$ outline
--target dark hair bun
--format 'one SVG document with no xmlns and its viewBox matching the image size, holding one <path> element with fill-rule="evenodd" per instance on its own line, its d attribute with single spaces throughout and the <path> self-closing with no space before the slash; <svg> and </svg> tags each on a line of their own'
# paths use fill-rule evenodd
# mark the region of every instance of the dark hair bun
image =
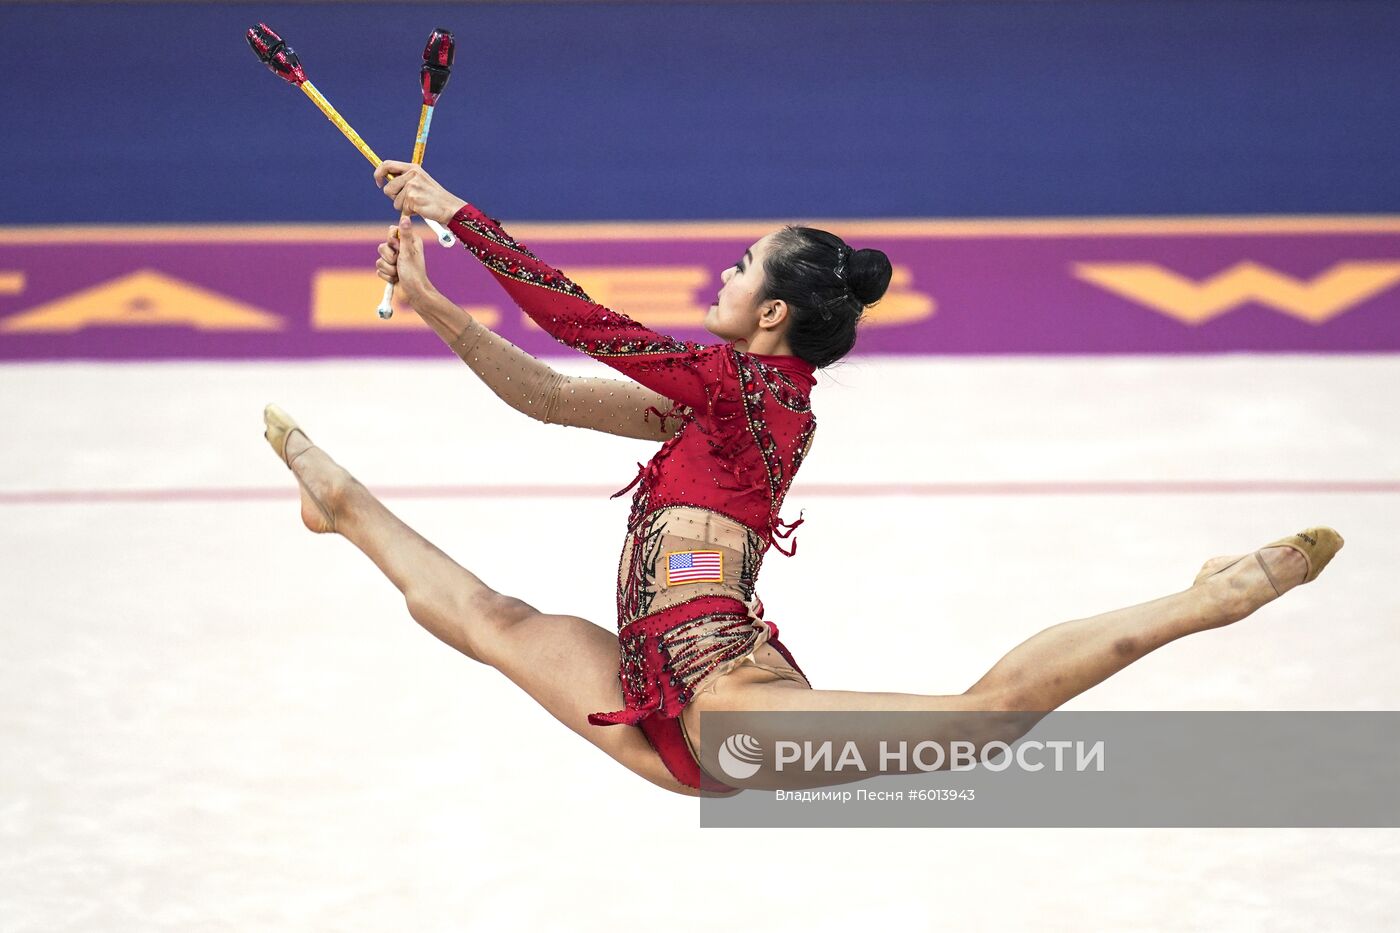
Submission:
<svg viewBox="0 0 1400 933">
<path fill-rule="evenodd" d="M 864 308 L 879 301 L 885 294 L 892 277 L 892 265 L 884 252 L 873 249 L 852 250 L 839 236 L 816 228 L 788 225 L 776 233 L 764 261 L 764 300 L 779 299 L 789 304 L 794 314 L 785 334 L 794 355 L 818 369 L 833 364 L 853 349 Z"/>
<path fill-rule="evenodd" d="M 892 267 L 885 253 L 875 249 L 861 249 L 854 251 L 851 257 L 847 280 L 856 299 L 863 305 L 868 306 L 876 303 L 883 297 L 889 285 L 892 274 Z"/>
</svg>

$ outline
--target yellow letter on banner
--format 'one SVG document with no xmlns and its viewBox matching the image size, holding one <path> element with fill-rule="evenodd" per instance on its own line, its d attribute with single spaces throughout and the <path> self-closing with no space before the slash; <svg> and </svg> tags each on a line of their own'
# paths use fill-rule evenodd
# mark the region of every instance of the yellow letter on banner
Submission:
<svg viewBox="0 0 1400 933">
<path fill-rule="evenodd" d="M 710 285 L 718 292 L 719 284 L 712 273 L 700 266 L 635 266 L 631 267 L 585 267 L 568 269 L 565 273 L 597 303 L 625 314 L 644 326 L 662 329 L 682 326 L 701 327 L 713 295 L 708 296 L 702 303 L 696 292 Z M 887 295 L 868 311 L 868 325 L 873 326 L 905 324 L 931 316 L 936 308 L 931 296 L 908 288 L 913 276 L 907 267 L 895 266 Z M 539 326 L 526 315 L 522 314 L 526 328 L 538 330 Z"/>
<path fill-rule="evenodd" d="M 711 273 L 701 266 L 654 266 L 608 267 L 571 267 L 566 273 L 594 302 L 619 311 L 648 327 L 700 326 L 709 304 L 701 305 L 697 299 L 697 290 L 711 280 Z M 527 328 L 540 329 L 534 321 L 524 316 Z"/>
<path fill-rule="evenodd" d="M 1319 325 L 1400 282 L 1400 262 L 1356 261 L 1337 263 L 1310 281 L 1302 281 L 1251 261 L 1243 261 L 1199 283 L 1154 263 L 1078 263 L 1071 265 L 1075 276 L 1188 324 L 1201 324 L 1249 302 L 1263 304 L 1304 321 Z"/>
<path fill-rule="evenodd" d="M 402 298 L 399 289 L 395 290 L 393 318 L 380 320 L 374 312 L 382 296 L 384 283 L 373 270 L 355 269 L 321 269 L 316 272 L 313 284 L 311 322 L 314 330 L 427 330 L 428 326 Z M 493 305 L 465 306 L 472 317 L 488 328 L 496 327 L 500 318 L 499 312 Z"/>
<path fill-rule="evenodd" d="M 908 324 L 932 316 L 936 310 L 936 302 L 930 294 L 911 288 L 912 272 L 907 266 L 893 265 L 890 285 L 884 297 L 863 314 L 861 326 L 880 326 Z"/>
<path fill-rule="evenodd" d="M 152 270 L 141 270 L 10 316 L 0 322 L 0 333 L 73 333 L 91 326 L 186 326 L 200 330 L 273 331 L 281 329 L 284 323 L 280 317 L 224 295 Z"/>
</svg>

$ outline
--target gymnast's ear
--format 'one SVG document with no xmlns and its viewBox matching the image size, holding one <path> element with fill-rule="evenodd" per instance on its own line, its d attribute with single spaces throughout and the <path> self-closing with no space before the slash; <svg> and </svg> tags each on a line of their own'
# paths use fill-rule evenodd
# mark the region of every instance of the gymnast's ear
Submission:
<svg viewBox="0 0 1400 933">
<path fill-rule="evenodd" d="M 785 301 L 779 299 L 774 301 L 771 306 L 763 311 L 761 318 L 761 323 L 771 325 L 776 325 L 780 324 L 786 320 L 789 314 L 790 309 Z"/>
</svg>

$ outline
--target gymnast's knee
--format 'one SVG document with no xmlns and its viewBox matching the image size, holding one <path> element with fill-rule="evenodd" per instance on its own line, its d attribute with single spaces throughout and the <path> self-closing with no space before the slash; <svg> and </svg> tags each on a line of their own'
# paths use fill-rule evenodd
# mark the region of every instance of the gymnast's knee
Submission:
<svg viewBox="0 0 1400 933">
<path fill-rule="evenodd" d="M 1022 738 L 1050 711 L 1037 709 L 1040 704 L 1037 696 L 1032 692 L 1015 687 L 970 690 L 962 695 L 973 701 L 966 711 L 973 715 L 976 730 L 979 740 L 1012 743 Z"/>
<path fill-rule="evenodd" d="M 473 598 L 473 612 L 486 624 L 503 630 L 508 629 L 525 620 L 541 614 L 534 606 L 517 597 L 491 591 Z"/>
<path fill-rule="evenodd" d="M 519 622 L 538 613 L 533 607 L 518 598 L 492 591 L 464 595 L 458 591 L 437 587 L 409 589 L 404 595 L 411 618 L 474 660 L 490 665 L 494 647 Z"/>
<path fill-rule="evenodd" d="M 514 631 L 522 622 L 542 616 L 540 611 L 522 599 L 493 591 L 473 595 L 459 613 L 469 638 L 479 647 L 481 656 L 487 663 L 493 663 L 490 659 L 494 649 L 509 642 Z"/>
</svg>

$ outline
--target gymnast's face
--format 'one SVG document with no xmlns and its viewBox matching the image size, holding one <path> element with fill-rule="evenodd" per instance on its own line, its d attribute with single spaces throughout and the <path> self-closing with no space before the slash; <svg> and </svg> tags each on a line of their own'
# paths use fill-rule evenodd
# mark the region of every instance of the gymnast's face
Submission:
<svg viewBox="0 0 1400 933">
<path fill-rule="evenodd" d="M 774 235 L 769 234 L 752 245 L 736 263 L 721 274 L 722 286 L 704 321 L 704 325 L 709 332 L 733 343 L 741 351 L 748 351 L 755 338 L 766 335 L 763 345 L 768 345 L 779 339 L 787 324 L 786 303 L 780 300 L 761 300 L 764 293 L 764 260 Z"/>
</svg>

